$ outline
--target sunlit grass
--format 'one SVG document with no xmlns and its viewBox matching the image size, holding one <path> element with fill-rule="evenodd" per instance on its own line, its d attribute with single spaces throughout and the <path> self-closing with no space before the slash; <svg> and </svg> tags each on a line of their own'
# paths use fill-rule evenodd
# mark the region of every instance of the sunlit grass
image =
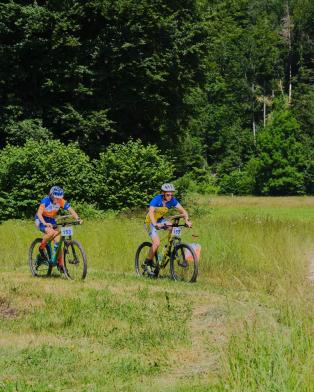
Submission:
<svg viewBox="0 0 314 392">
<path fill-rule="evenodd" d="M 134 391 L 298 391 L 311 392 L 313 383 L 313 307 L 314 299 L 313 284 L 306 279 L 309 260 L 314 248 L 312 214 L 312 198 L 282 198 L 279 206 L 279 199 L 255 198 L 216 198 L 197 196 L 189 208 L 194 224 L 192 230 L 186 230 L 183 237 L 186 242 L 199 242 L 202 246 L 199 277 L 196 284 L 175 283 L 168 279 L 152 280 L 137 278 L 134 273 L 134 254 L 141 241 L 148 239 L 143 227 L 143 218 L 138 213 L 92 221 L 86 219 L 84 225 L 74 229 L 75 237 L 82 242 L 88 257 L 88 274 L 85 282 L 69 282 L 55 274 L 51 279 L 33 279 L 26 263 L 28 246 L 38 234 L 32 222 L 8 221 L 0 225 L 0 258 L 1 262 L 0 285 L 0 391 L 56 391 L 60 390 L 87 391 L 117 390 Z"/>
</svg>

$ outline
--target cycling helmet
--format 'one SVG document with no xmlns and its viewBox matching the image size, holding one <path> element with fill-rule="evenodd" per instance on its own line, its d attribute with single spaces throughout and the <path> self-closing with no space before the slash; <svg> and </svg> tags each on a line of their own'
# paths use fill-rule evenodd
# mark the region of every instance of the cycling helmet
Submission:
<svg viewBox="0 0 314 392">
<path fill-rule="evenodd" d="M 63 198 L 64 194 L 64 192 L 62 188 L 58 186 L 54 186 L 50 189 L 49 196 L 52 197 L 59 198 Z"/>
<path fill-rule="evenodd" d="M 161 190 L 164 192 L 173 192 L 175 191 L 175 187 L 171 184 L 170 183 L 166 183 L 161 186 Z"/>
</svg>

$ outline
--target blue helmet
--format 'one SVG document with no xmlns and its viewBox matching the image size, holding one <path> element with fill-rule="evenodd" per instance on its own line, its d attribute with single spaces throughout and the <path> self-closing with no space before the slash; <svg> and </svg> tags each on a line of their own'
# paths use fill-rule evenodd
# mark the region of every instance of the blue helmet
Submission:
<svg viewBox="0 0 314 392">
<path fill-rule="evenodd" d="M 63 198 L 64 194 L 64 192 L 62 188 L 58 186 L 54 186 L 50 189 L 49 196 L 52 197 L 59 198 Z"/>
</svg>

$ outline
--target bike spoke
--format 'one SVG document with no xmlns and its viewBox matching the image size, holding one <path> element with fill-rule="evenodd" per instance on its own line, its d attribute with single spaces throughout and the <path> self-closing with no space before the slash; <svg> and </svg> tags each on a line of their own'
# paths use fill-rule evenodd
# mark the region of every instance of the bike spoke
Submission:
<svg viewBox="0 0 314 392">
<path fill-rule="evenodd" d="M 64 251 L 64 267 L 65 275 L 69 278 L 74 280 L 83 279 L 85 278 L 87 271 L 87 265 L 86 256 L 84 251 L 82 247 L 77 241 L 73 240 L 72 242 L 65 244 Z"/>
<path fill-rule="evenodd" d="M 194 253 L 188 245 L 184 244 L 181 244 L 177 246 L 176 245 L 173 256 L 171 260 L 171 268 L 172 278 L 178 281 L 192 282 L 196 280 L 197 272 L 197 262 L 196 257 Z"/>
<path fill-rule="evenodd" d="M 35 276 L 41 277 L 50 275 L 52 267 L 49 263 L 49 258 L 48 254 L 46 250 L 43 251 L 41 255 L 39 252 L 39 246 L 42 240 L 40 238 L 36 238 L 38 239 L 34 240 L 30 247 L 29 252 L 29 265 L 32 275 Z"/>
<path fill-rule="evenodd" d="M 157 268 L 157 261 L 156 257 L 155 260 L 149 265 L 145 264 L 145 262 L 148 257 L 151 246 L 151 243 L 147 242 L 144 242 L 144 243 L 140 245 L 136 253 L 135 262 L 135 269 L 136 273 L 140 276 L 157 277 L 159 272 Z"/>
</svg>

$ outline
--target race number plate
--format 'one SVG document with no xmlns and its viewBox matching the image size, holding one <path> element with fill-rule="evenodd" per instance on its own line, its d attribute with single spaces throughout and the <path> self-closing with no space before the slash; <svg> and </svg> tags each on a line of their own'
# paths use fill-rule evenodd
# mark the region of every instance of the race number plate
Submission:
<svg viewBox="0 0 314 392">
<path fill-rule="evenodd" d="M 177 227 L 173 227 L 172 231 L 172 235 L 175 236 L 179 237 L 181 234 L 181 228 Z"/>
<path fill-rule="evenodd" d="M 61 227 L 61 234 L 63 237 L 68 236 L 72 236 L 73 234 L 73 228 L 71 227 Z"/>
</svg>

